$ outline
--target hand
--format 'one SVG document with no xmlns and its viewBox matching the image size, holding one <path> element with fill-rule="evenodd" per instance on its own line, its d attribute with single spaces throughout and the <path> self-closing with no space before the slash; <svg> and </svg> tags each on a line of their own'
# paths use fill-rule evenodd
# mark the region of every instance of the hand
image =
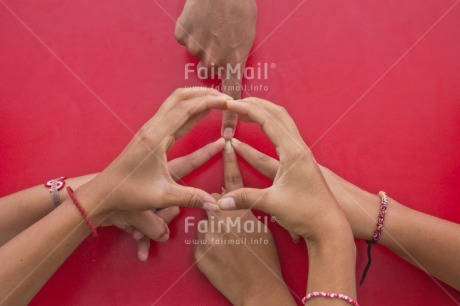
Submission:
<svg viewBox="0 0 460 306">
<path fill-rule="evenodd" d="M 199 67 L 208 68 L 206 73 L 218 72 L 220 66 L 224 70 L 219 74 L 222 79 L 222 91 L 236 99 L 241 98 L 241 90 L 242 74 L 251 48 L 254 42 L 256 32 L 257 12 L 257 6 L 255 0 L 187 0 L 181 14 L 176 23 L 175 36 L 178 42 L 186 47 L 189 52 L 200 60 Z M 232 138 L 237 122 L 237 115 L 225 110 L 222 127 L 222 135 L 227 139 Z M 227 69 L 229 64 L 233 70 L 238 69 L 240 73 L 234 73 Z"/>
<path fill-rule="evenodd" d="M 100 204 L 94 208 L 99 210 L 100 215 L 108 214 L 117 211 L 141 211 L 165 208 L 173 206 L 186 206 L 194 208 L 216 209 L 215 201 L 213 197 L 204 191 L 196 188 L 182 186 L 174 182 L 169 170 L 166 157 L 166 152 L 174 143 L 178 139 L 184 135 L 213 108 L 224 109 L 229 98 L 215 90 L 206 88 L 177 89 L 164 103 L 153 118 L 144 125 L 125 149 L 106 169 L 87 184 L 78 189 L 85 198 L 80 200 L 83 204 L 87 201 Z"/>
<path fill-rule="evenodd" d="M 320 165 L 320 169 L 328 185 L 337 201 L 344 212 L 350 225 L 355 238 L 368 239 L 372 237 L 375 226 L 375 218 L 378 214 L 379 206 L 379 199 L 378 197 L 363 190 L 342 178 L 327 168 Z M 258 171 L 271 179 L 275 178 L 279 165 L 279 161 L 258 151 L 247 144 L 241 142 L 233 137 L 232 145 L 236 152 Z"/>
<path fill-rule="evenodd" d="M 138 244 L 138 258 L 142 261 L 147 261 L 150 247 L 150 239 L 160 242 L 168 241 L 170 233 L 167 223 L 168 224 L 179 215 L 179 207 L 170 207 L 164 209 L 139 212 L 120 211 L 112 216 L 100 225 L 103 226 L 109 226 L 113 225 L 132 235 Z M 207 145 L 200 149 L 186 156 L 175 159 L 168 163 L 169 170 L 173 177 L 177 180 L 191 172 L 206 162 L 218 152 L 222 151 L 225 141 L 221 138 L 216 141 Z"/>
<path fill-rule="evenodd" d="M 343 213 L 338 206 L 311 152 L 303 141 L 294 123 L 285 109 L 270 102 L 254 98 L 248 98 L 235 103 L 229 102 L 227 107 L 238 114 L 243 121 L 255 122 L 261 125 L 264 131 L 276 147 L 277 153 L 280 159 L 280 163 L 272 186 L 264 190 L 244 188 L 225 194 L 218 204 L 221 209 L 254 208 L 268 212 L 277 218 L 277 222 L 293 233 L 303 237 L 308 241 L 317 240 L 339 233 L 349 226 Z"/>
<path fill-rule="evenodd" d="M 208 222 L 208 231 L 204 233 L 198 232 L 198 241 L 206 241 L 206 243 L 197 245 L 194 253 L 198 268 L 221 293 L 226 296 L 233 305 L 281 305 L 296 305 L 284 283 L 279 262 L 275 243 L 270 231 L 248 210 L 234 211 L 208 212 L 208 220 L 200 222 Z M 228 191 L 243 187 L 243 184 L 235 153 L 229 141 L 227 140 L 223 154 L 226 187 Z M 238 227 L 230 226 L 236 222 L 240 222 L 241 226 L 252 223 L 255 229 L 261 229 L 253 232 L 239 231 Z M 218 222 L 224 222 L 224 226 L 219 232 Z M 221 195 L 214 194 L 217 200 Z M 238 241 L 243 243 L 237 245 Z"/>
</svg>

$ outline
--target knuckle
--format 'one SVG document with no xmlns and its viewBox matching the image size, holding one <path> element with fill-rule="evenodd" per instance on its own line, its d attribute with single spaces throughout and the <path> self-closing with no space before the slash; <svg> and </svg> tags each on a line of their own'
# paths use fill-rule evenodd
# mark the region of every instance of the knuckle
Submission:
<svg viewBox="0 0 460 306">
<path fill-rule="evenodd" d="M 269 161 L 269 157 L 266 155 L 262 153 L 259 153 L 257 157 L 257 161 L 260 163 L 264 164 L 268 162 Z"/>
<path fill-rule="evenodd" d="M 228 175 L 225 175 L 225 180 L 227 184 L 233 186 L 237 185 L 241 185 L 242 181 L 241 175 L 237 174 L 232 174 Z"/>
<path fill-rule="evenodd" d="M 182 45 L 185 45 L 186 43 L 186 34 L 182 27 L 179 23 L 176 23 L 175 32 L 175 37 L 176 41 Z"/>
<path fill-rule="evenodd" d="M 201 199 L 200 198 L 196 193 L 192 193 L 188 199 L 187 204 L 188 207 L 193 208 L 199 208 L 201 203 Z"/>
<path fill-rule="evenodd" d="M 184 88 L 178 88 L 174 90 L 173 95 L 174 96 L 178 99 L 181 100 L 185 98 L 186 96 L 186 92 L 188 91 Z"/>
<path fill-rule="evenodd" d="M 138 138 L 141 143 L 147 144 L 151 146 L 156 144 L 159 143 L 159 140 L 156 134 L 157 133 L 152 133 L 152 131 L 150 127 L 146 125 L 145 125 L 141 127 L 137 134 Z"/>
</svg>

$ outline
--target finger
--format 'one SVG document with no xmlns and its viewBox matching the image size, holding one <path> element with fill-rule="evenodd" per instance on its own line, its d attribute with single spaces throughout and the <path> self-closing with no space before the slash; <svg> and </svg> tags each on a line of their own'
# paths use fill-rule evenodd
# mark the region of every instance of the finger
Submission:
<svg viewBox="0 0 460 306">
<path fill-rule="evenodd" d="M 219 152 L 222 151 L 225 144 L 224 138 L 219 138 L 218 140 L 207 145 L 188 155 L 174 159 L 168 163 L 168 167 L 171 174 L 174 180 L 177 180 L 190 173 L 202 165 Z"/>
<path fill-rule="evenodd" d="M 215 63 L 213 58 L 206 54 L 203 54 L 200 61 L 197 66 L 197 73 L 199 78 L 205 78 L 216 79 L 220 72 L 222 68 L 217 64 Z"/>
<path fill-rule="evenodd" d="M 228 110 L 223 110 L 222 129 L 221 134 L 226 140 L 230 140 L 234 135 L 234 133 L 236 129 L 238 121 L 238 115 L 235 113 Z"/>
<path fill-rule="evenodd" d="M 276 147 L 279 157 L 282 154 L 288 155 L 293 153 L 297 153 L 299 149 L 306 150 L 307 148 L 302 139 L 292 119 L 286 111 L 285 109 L 270 102 L 261 99 L 249 98 L 234 102 L 232 101 L 227 103 L 227 108 L 239 115 L 243 121 L 254 122 L 260 125 L 265 133 Z"/>
<path fill-rule="evenodd" d="M 234 150 L 230 141 L 226 141 L 224 150 L 222 154 L 223 156 L 224 169 L 225 187 L 226 191 L 232 191 L 244 187 L 243 182 L 236 155 Z"/>
<path fill-rule="evenodd" d="M 151 211 L 145 211 L 141 212 L 133 213 L 127 217 L 127 221 L 139 231 L 151 239 L 157 241 L 168 241 L 170 232 L 166 223 L 157 215 Z"/>
<path fill-rule="evenodd" d="M 230 96 L 234 99 L 237 100 L 241 98 L 241 89 L 242 81 L 241 77 L 236 74 L 232 74 L 227 76 L 225 71 L 222 80 L 222 92 Z M 223 113 L 222 127 L 221 132 L 222 136 L 227 140 L 231 139 L 234 135 L 236 129 L 238 118 L 237 114 L 226 109 Z"/>
<path fill-rule="evenodd" d="M 131 233 L 132 238 L 136 240 L 137 241 L 138 241 L 144 237 L 146 236 L 143 233 L 137 229 L 134 229 Z"/>
<path fill-rule="evenodd" d="M 249 145 L 241 142 L 236 138 L 232 138 L 231 142 L 233 147 L 237 154 L 247 161 L 254 168 L 264 175 L 272 179 L 274 179 L 278 170 L 279 165 L 279 161 L 253 148 Z"/>
<path fill-rule="evenodd" d="M 208 110 L 193 116 L 189 118 L 185 124 L 175 133 L 175 138 L 176 140 L 181 138 L 184 136 L 205 117 L 210 113 L 210 110 Z"/>
<path fill-rule="evenodd" d="M 173 106 L 183 101 L 206 96 L 210 95 L 213 96 L 222 96 L 223 94 L 217 90 L 213 88 L 200 86 L 184 88 L 179 88 L 174 91 L 166 100 L 164 104 L 165 108 L 168 106 Z"/>
<path fill-rule="evenodd" d="M 184 101 L 173 108 L 163 117 L 163 119 L 159 125 L 160 131 L 162 130 L 166 131 L 165 136 L 174 135 L 176 141 L 186 134 L 198 123 L 197 118 L 200 120 L 212 109 L 217 109 L 224 110 L 226 107 L 226 102 L 229 98 L 226 96 L 215 96 L 210 95 L 206 96 L 203 96 Z"/>
<path fill-rule="evenodd" d="M 206 98 L 212 100 L 232 99 L 231 97 L 219 92 L 218 90 L 212 88 L 202 87 L 192 87 L 188 88 L 178 88 L 166 99 L 157 112 L 144 126 L 143 128 L 147 130 L 155 128 L 158 134 L 158 124 L 166 117 L 170 118 L 176 112 L 180 110 L 187 112 L 189 111 L 189 101 L 194 101 L 197 105 L 196 99 L 206 100 Z M 195 113 L 199 113 L 205 110 L 201 109 Z M 197 108 L 196 105 L 190 105 L 194 108 Z M 190 114 L 189 117 L 193 116 L 195 114 Z"/>
<path fill-rule="evenodd" d="M 215 221 L 217 219 L 217 215 L 221 212 L 210 211 L 212 210 L 206 210 L 206 212 L 208 220 L 214 218 Z M 216 203 L 222 196 L 222 195 L 215 193 L 211 194 L 211 196 L 215 199 Z"/>
<path fill-rule="evenodd" d="M 268 213 L 272 215 L 276 215 L 275 207 L 270 204 L 270 202 L 264 200 L 268 193 L 269 189 L 240 188 L 234 191 L 228 193 L 223 196 L 217 203 L 217 204 L 222 211 L 226 210 L 245 209 L 257 209 Z"/>
<path fill-rule="evenodd" d="M 176 206 L 172 206 L 174 207 L 170 207 L 158 210 L 154 213 L 158 216 L 167 224 L 168 224 L 178 216 L 180 212 L 180 208 Z"/>
<path fill-rule="evenodd" d="M 219 211 L 216 201 L 210 194 L 202 190 L 197 188 L 189 187 L 182 186 L 176 183 L 172 182 L 170 185 L 162 190 L 163 194 L 160 203 L 163 208 L 174 206 L 179 206 L 193 208 L 200 208 L 213 211 Z"/>
<path fill-rule="evenodd" d="M 149 252 L 150 246 L 150 239 L 147 237 L 143 237 L 142 239 L 138 240 L 137 245 L 138 243 L 138 259 L 143 262 L 146 262 L 148 259 Z"/>
</svg>

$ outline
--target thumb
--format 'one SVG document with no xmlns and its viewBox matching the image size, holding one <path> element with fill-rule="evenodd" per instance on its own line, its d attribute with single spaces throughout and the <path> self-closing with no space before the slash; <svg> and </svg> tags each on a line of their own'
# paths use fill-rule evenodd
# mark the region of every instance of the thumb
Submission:
<svg viewBox="0 0 460 306">
<path fill-rule="evenodd" d="M 217 204 L 221 210 L 249 209 L 256 209 L 270 213 L 270 208 L 268 204 L 264 199 L 268 193 L 268 189 L 241 188 L 234 191 L 228 193 L 223 196 L 217 203 Z"/>
<path fill-rule="evenodd" d="M 161 204 L 163 208 L 164 207 L 179 206 L 193 208 L 201 208 L 212 211 L 219 211 L 216 201 L 211 195 L 204 191 L 198 188 L 188 187 L 182 186 L 176 183 L 173 183 L 166 193 L 165 193 Z"/>
</svg>

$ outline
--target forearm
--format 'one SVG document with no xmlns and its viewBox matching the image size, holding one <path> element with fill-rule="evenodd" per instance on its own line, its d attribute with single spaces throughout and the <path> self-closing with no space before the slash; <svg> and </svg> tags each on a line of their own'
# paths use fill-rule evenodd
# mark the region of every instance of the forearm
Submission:
<svg viewBox="0 0 460 306">
<path fill-rule="evenodd" d="M 59 207 L 12 239 L 0 248 L 0 262 L 4 263 L 0 275 L 0 305 L 20 305 L 27 304 L 53 274 L 75 249 L 88 235 L 90 231 L 81 214 L 69 198 L 59 206 Z M 111 214 L 107 211 L 102 210 L 102 206 L 98 207 L 100 201 L 95 192 L 90 188 L 83 186 L 75 194 L 96 227 Z"/>
<path fill-rule="evenodd" d="M 0 198 L 0 246 L 1 246 L 18 234 L 51 212 L 55 207 L 49 189 L 40 185 Z M 70 186 L 74 189 L 76 189 L 96 176 L 96 174 L 92 174 L 66 180 L 66 185 Z M 64 189 L 59 192 L 62 203 L 69 198 Z"/>
<path fill-rule="evenodd" d="M 349 296 L 356 301 L 355 248 L 352 232 L 348 224 L 344 224 L 341 230 L 334 236 L 314 242 L 307 241 L 309 264 L 307 292 L 321 291 L 331 293 L 340 293 Z M 350 305 L 342 300 L 336 299 L 312 298 L 307 305 Z"/>
<path fill-rule="evenodd" d="M 380 243 L 388 248 L 401 257 L 435 277 L 455 288 L 460 291 L 460 225 L 419 212 L 404 206 L 390 198 Z"/>
<path fill-rule="evenodd" d="M 460 251 L 460 225 L 425 214 L 409 208 L 390 198 L 385 218 L 383 229 L 379 244 L 384 245 L 399 256 L 437 278 L 460 290 L 460 260 L 458 255 Z M 371 239 L 375 229 L 380 208 L 380 201 L 377 195 L 371 194 L 350 183 L 323 167 L 321 169 L 330 187 L 340 203 L 353 230 L 354 237 L 367 240 Z"/>
</svg>

